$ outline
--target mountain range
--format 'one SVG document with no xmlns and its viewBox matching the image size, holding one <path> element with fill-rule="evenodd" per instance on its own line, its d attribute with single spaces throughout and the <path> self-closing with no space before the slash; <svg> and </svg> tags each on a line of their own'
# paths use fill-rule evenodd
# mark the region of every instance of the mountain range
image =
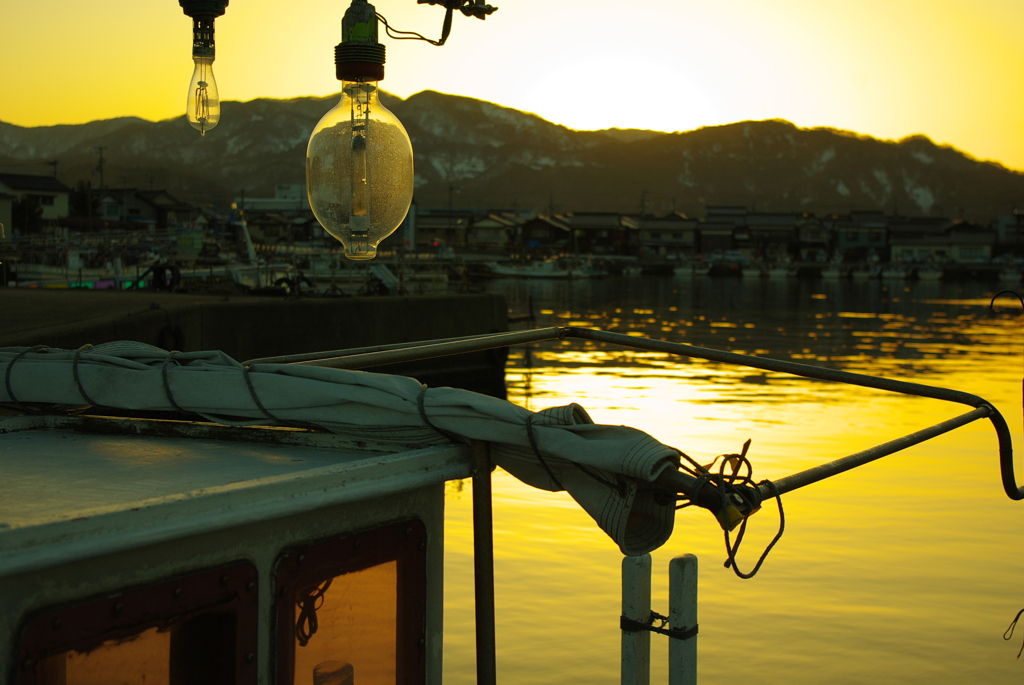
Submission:
<svg viewBox="0 0 1024 685">
<path fill-rule="evenodd" d="M 639 130 L 576 131 L 547 121 L 535 115 L 470 98 L 425 91 L 403 100 L 385 93 L 380 99 L 407 126 L 416 154 L 416 203 L 429 207 L 532 209 L 542 212 L 601 211 L 664 213 L 675 210 L 702 217 L 705 205 L 743 205 L 758 211 L 805 211 L 819 214 L 877 209 L 900 214 L 988 220 L 1024 204 L 1024 174 L 917 136 L 890 142 L 835 129 L 803 129 L 783 120 L 749 121 L 673 133 Z M 71 187 L 86 181 L 99 188 L 99 148 L 104 158 L 103 181 L 107 187 L 163 188 L 184 201 L 226 205 L 243 192 L 249 197 L 272 196 L 276 185 L 303 184 L 305 148 L 313 126 L 338 100 L 335 96 L 223 103 L 221 124 L 202 138 L 181 117 L 155 122 L 132 117 L 78 124 L 28 128 L 0 122 L 0 171 L 46 175 L 55 159 L 58 178 Z"/>
</svg>

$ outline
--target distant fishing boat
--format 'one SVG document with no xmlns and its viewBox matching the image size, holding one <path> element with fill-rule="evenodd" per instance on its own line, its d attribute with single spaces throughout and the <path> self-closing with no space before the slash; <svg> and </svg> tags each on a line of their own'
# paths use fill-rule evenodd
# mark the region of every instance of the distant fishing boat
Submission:
<svg viewBox="0 0 1024 685">
<path fill-rule="evenodd" d="M 881 274 L 881 278 L 884 280 L 900 280 L 908 278 L 908 269 L 903 266 L 892 264 L 882 267 Z"/>
<path fill-rule="evenodd" d="M 530 262 L 523 264 L 512 264 L 493 262 L 487 264 L 490 275 L 498 277 L 550 279 L 590 278 L 598 278 L 608 275 L 606 270 L 595 267 L 589 259 L 566 258 L 561 258 Z"/>
<path fill-rule="evenodd" d="M 860 281 L 880 278 L 881 270 L 879 266 L 875 265 L 863 265 L 852 270 L 851 275 L 853 280 Z"/>
<path fill-rule="evenodd" d="M 793 275 L 794 273 L 790 265 L 786 262 L 780 263 L 770 263 L 763 264 L 759 272 L 761 277 L 773 280 L 780 280 L 785 279 Z"/>
<path fill-rule="evenodd" d="M 693 260 L 681 263 L 673 268 L 673 272 L 674 276 L 681 277 L 705 276 L 710 275 L 715 264 L 701 260 Z"/>
<path fill-rule="evenodd" d="M 1000 270 L 999 273 L 999 278 L 1000 282 L 1015 284 L 1019 285 L 1022 281 L 1022 270 L 1018 267 L 1008 267 Z"/>
</svg>

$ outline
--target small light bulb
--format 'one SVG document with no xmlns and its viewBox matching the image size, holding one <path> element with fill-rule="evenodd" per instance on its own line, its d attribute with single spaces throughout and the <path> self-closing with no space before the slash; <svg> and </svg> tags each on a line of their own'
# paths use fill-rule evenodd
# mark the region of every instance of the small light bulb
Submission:
<svg viewBox="0 0 1024 685">
<path fill-rule="evenodd" d="M 409 136 L 396 116 L 379 102 L 376 81 L 344 81 L 340 102 L 323 117 L 314 129 L 307 148 L 306 169 L 308 196 L 313 213 L 324 228 L 344 245 L 346 257 L 353 260 L 366 260 L 375 258 L 379 243 L 397 229 L 407 215 L 413 196 L 413 152 Z"/>
<path fill-rule="evenodd" d="M 178 0 L 185 14 L 193 19 L 193 32 L 192 55 L 195 64 L 189 87 L 186 105 L 186 117 L 189 124 L 203 135 L 218 125 L 220 117 L 220 98 L 216 81 L 213 72 L 213 64 L 215 57 L 215 19 L 224 14 L 229 0 Z"/>
<path fill-rule="evenodd" d="M 217 86 L 213 71 L 213 58 L 203 57 L 194 57 L 195 67 L 191 80 L 186 108 L 187 118 L 191 126 L 199 131 L 203 135 L 219 123 L 220 115 L 220 100 Z"/>
</svg>

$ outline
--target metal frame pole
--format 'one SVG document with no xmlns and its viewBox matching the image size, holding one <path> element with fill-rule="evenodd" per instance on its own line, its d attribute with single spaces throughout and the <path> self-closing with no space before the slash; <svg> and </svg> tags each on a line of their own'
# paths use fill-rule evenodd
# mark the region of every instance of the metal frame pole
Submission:
<svg viewBox="0 0 1024 685">
<path fill-rule="evenodd" d="M 979 419 L 989 417 L 992 410 L 987 406 L 981 406 L 971 411 L 930 427 L 842 458 L 813 467 L 804 471 L 777 479 L 773 482 L 774 488 L 767 486 L 759 486 L 763 497 L 768 498 L 783 494 L 838 474 L 921 443 Z"/>
<path fill-rule="evenodd" d="M 496 685 L 495 609 L 494 592 L 493 527 L 491 481 L 490 444 L 482 441 L 473 441 L 472 446 L 472 479 L 473 515 L 475 594 L 476 653 L 477 685 Z"/>
<path fill-rule="evenodd" d="M 956 390 L 779 360 L 698 347 L 680 343 L 636 337 L 594 329 L 571 327 L 550 327 L 441 340 L 393 345 L 358 350 L 329 352 L 261 359 L 246 363 L 290 363 L 354 369 L 465 353 L 545 340 L 575 338 L 761 369 L 832 382 L 844 383 L 886 391 L 958 403 L 973 407 L 974 411 L 906 437 L 823 466 L 812 477 L 808 471 L 781 480 L 786 489 L 779 488 L 780 494 L 899 450 L 979 419 L 989 418 L 997 434 L 1000 470 L 1004 492 L 1011 500 L 1024 500 L 1024 487 L 1017 486 L 1014 468 L 1011 436 L 1005 418 L 982 397 Z"/>
</svg>

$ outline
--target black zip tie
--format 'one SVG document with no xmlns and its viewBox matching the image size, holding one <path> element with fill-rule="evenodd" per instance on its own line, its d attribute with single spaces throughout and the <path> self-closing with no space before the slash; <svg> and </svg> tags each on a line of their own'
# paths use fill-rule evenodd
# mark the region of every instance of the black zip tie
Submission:
<svg viewBox="0 0 1024 685">
<path fill-rule="evenodd" d="M 19 401 L 14 395 L 11 383 L 11 374 L 15 363 L 28 354 L 49 348 L 44 345 L 38 345 L 26 349 L 16 355 L 8 365 L 5 374 L 5 387 L 11 403 L 12 403 L 23 412 L 35 414 L 40 414 L 44 413 L 42 410 L 28 406 Z"/>
<path fill-rule="evenodd" d="M 468 442 L 459 436 L 441 428 L 432 423 L 427 414 L 425 407 L 425 396 L 428 388 L 426 385 L 422 385 L 417 401 L 419 413 L 421 419 L 425 425 L 446 439 L 454 443 L 464 443 Z"/>
<path fill-rule="evenodd" d="M 164 391 L 167 399 L 177 412 L 184 414 L 189 414 L 193 413 L 181 407 L 175 400 L 169 384 L 168 366 L 172 361 L 176 365 L 181 365 L 173 358 L 177 353 L 171 350 L 168 354 L 163 363 L 161 368 Z"/>
<path fill-rule="evenodd" d="M 566 489 L 555 475 L 553 471 L 548 464 L 538 447 L 534 433 L 533 427 L 535 414 L 531 414 L 528 419 L 526 425 L 528 438 L 533 451 L 550 478 L 559 489 L 565 491 Z"/>
<path fill-rule="evenodd" d="M 1017 614 L 1003 635 L 1003 639 L 1007 641 L 1011 639 L 1016 625 L 1022 614 L 1024 614 L 1024 608 L 1017 613 Z M 1021 650 L 1018 652 L 1017 659 L 1020 659 L 1021 654 L 1024 653 L 1024 644 L 1022 644 Z"/>
<path fill-rule="evenodd" d="M 79 363 L 81 354 L 83 350 L 93 347 L 90 343 L 76 349 L 73 361 L 73 377 L 79 391 L 84 401 L 88 404 L 94 407 L 100 407 L 100 405 L 87 394 L 81 381 L 79 373 Z"/>
<path fill-rule="evenodd" d="M 699 633 L 699 625 L 696 624 L 689 628 L 680 628 L 676 629 L 664 627 L 669 621 L 668 617 L 662 615 L 652 611 L 646 623 L 628 618 L 624 615 L 620 615 L 620 629 L 624 631 L 631 632 L 648 631 L 668 636 L 673 639 L 686 640 L 693 638 Z M 661 622 L 661 626 L 653 626 L 655 619 Z"/>
</svg>

